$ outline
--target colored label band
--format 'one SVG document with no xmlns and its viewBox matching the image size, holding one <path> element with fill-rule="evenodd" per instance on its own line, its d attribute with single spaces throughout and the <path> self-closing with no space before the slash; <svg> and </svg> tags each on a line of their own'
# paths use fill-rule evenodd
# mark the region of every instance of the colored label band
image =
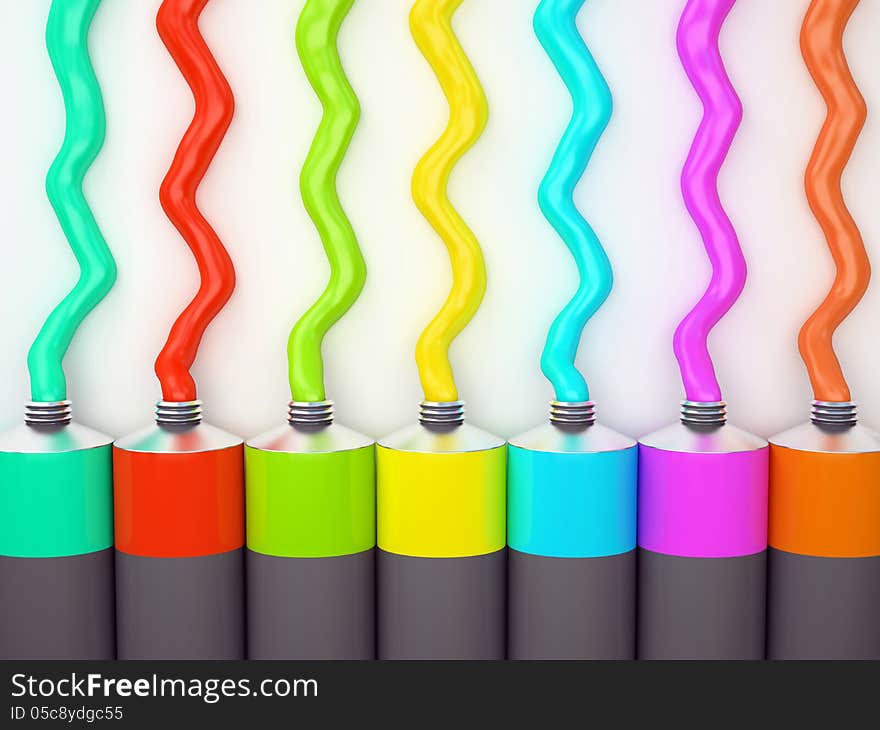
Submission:
<svg viewBox="0 0 880 730">
<path fill-rule="evenodd" d="M 377 533 L 379 547 L 388 552 L 419 557 L 462 557 L 489 554 L 505 547 L 506 450 L 504 446 L 481 451 L 446 453 L 423 453 L 398 451 L 379 446 L 377 450 Z"/>
<path fill-rule="evenodd" d="M 251 550 L 267 555 L 290 557 L 330 557 L 357 553 L 375 547 L 375 464 L 373 445 L 363 448 L 337 452 L 300 454 L 265 451 L 249 447 L 245 450 L 247 483 L 247 544 Z"/>
<path fill-rule="evenodd" d="M 22 453 L 0 452 L 0 555 L 16 557 L 57 557 L 77 555 L 103 550 L 113 545 L 113 524 L 111 446 L 58 453 Z"/>
<path fill-rule="evenodd" d="M 769 542 L 772 547 L 792 553 L 825 557 L 867 557 L 880 555 L 880 452 L 853 454 L 811 452 L 771 446 L 770 467 L 770 513 Z"/>
<path fill-rule="evenodd" d="M 508 545 L 518 551 L 535 555 L 576 558 L 610 556 L 630 551 L 636 546 L 637 466 L 637 448 L 595 453 L 559 453 L 532 451 L 510 445 L 508 475 Z"/>
<path fill-rule="evenodd" d="M 640 547 L 667 555 L 714 558 L 743 556 L 761 552 L 767 548 L 768 473 L 769 448 L 733 453 L 692 453 L 669 451 L 639 445 L 639 504 L 638 530 Z"/>
<path fill-rule="evenodd" d="M 150 557 L 192 557 L 216 554 L 242 548 L 244 541 L 243 447 L 235 447 L 195 453 L 161 453 L 131 452 L 115 448 L 113 453 L 116 545 L 117 549 L 128 554 Z"/>
</svg>

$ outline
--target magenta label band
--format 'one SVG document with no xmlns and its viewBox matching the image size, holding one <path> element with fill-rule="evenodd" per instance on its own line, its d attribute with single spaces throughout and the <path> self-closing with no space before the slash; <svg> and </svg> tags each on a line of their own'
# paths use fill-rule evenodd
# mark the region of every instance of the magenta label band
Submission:
<svg viewBox="0 0 880 730">
<path fill-rule="evenodd" d="M 676 452 L 639 445 L 638 546 L 651 551 L 670 555 L 713 558 L 749 555 L 763 551 L 767 546 L 768 482 L 769 447 L 752 451 L 718 454 Z"/>
</svg>

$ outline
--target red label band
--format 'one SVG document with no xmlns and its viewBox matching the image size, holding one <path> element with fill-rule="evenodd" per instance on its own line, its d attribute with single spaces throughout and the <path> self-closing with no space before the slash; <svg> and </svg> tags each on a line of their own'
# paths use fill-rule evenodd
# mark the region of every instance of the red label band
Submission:
<svg viewBox="0 0 880 730">
<path fill-rule="evenodd" d="M 117 549 L 129 554 L 153 557 L 191 557 L 221 553 L 240 548 L 244 543 L 244 500 L 243 447 L 239 445 L 225 449 L 195 453 L 155 453 L 131 452 L 113 448 L 115 506 L 115 541 Z"/>
</svg>

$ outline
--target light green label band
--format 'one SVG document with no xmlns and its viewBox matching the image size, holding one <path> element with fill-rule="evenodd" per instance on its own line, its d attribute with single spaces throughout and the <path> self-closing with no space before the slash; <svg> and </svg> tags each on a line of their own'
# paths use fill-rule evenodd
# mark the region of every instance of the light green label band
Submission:
<svg viewBox="0 0 880 730">
<path fill-rule="evenodd" d="M 288 557 L 326 557 L 353 554 L 375 546 L 375 460 L 373 445 L 363 448 L 339 452 L 302 454 L 264 451 L 246 447 L 247 543 L 250 550 L 269 555 Z"/>
<path fill-rule="evenodd" d="M 58 557 L 83 554 L 103 550 L 113 545 L 112 464 L 111 445 L 96 448 L 60 453 L 0 453 L 0 555 L 16 557 Z"/>
</svg>

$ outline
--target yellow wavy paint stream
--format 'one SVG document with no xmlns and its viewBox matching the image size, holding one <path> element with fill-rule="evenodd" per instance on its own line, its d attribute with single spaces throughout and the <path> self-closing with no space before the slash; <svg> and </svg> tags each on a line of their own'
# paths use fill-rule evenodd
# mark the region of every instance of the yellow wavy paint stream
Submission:
<svg viewBox="0 0 880 730">
<path fill-rule="evenodd" d="M 453 281 L 451 290 L 443 306 L 421 335 L 416 348 L 416 360 L 426 402 L 449 402 L 459 400 L 449 357 L 449 346 L 477 311 L 484 295 L 486 283 L 485 265 L 480 245 L 473 233 L 451 204 L 447 194 L 447 186 L 451 171 L 462 156 L 480 136 L 488 120 L 488 105 L 478 78 L 452 30 L 451 17 L 464 0 L 417 0 L 410 13 L 410 27 L 413 38 L 438 79 L 450 107 L 449 123 L 443 133 L 415 167 L 412 183 L 412 194 L 416 205 L 445 243 L 450 257 Z"/>
</svg>

